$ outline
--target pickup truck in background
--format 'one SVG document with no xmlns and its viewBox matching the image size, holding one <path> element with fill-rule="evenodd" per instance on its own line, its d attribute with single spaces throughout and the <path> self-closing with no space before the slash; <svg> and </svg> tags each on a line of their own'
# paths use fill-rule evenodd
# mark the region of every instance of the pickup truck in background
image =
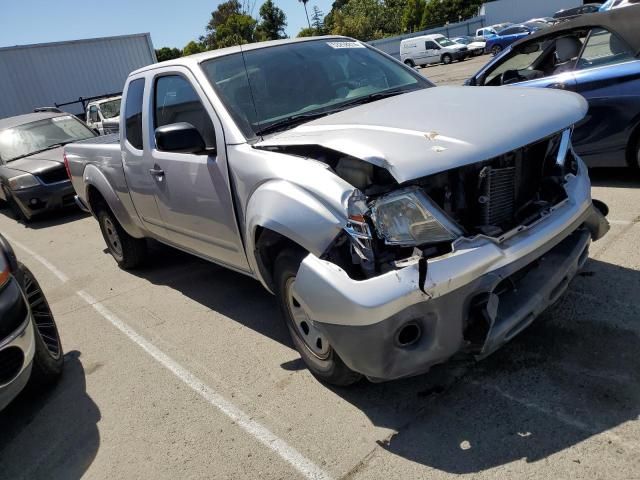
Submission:
<svg viewBox="0 0 640 480">
<path fill-rule="evenodd" d="M 121 101 L 121 95 L 116 97 L 104 98 L 87 103 L 86 114 L 86 122 L 89 127 L 98 131 L 102 135 L 106 135 L 119 132 L 119 124 Z"/>
<path fill-rule="evenodd" d="M 603 236 L 609 228 L 603 213 L 592 204 L 587 168 L 571 148 L 571 129 L 588 111 L 584 99 L 572 93 L 531 89 L 436 87 L 412 69 L 365 44 L 345 37 L 316 37 L 230 47 L 152 65 L 131 73 L 125 84 L 120 137 L 112 135 L 65 146 L 65 160 L 81 207 L 95 215 L 110 252 L 122 269 L 136 268 L 144 260 L 149 237 L 255 278 L 276 295 L 295 346 L 313 375 L 329 383 L 346 386 L 365 376 L 374 382 L 418 374 L 462 351 L 483 358 L 517 335 L 562 294 L 587 257 L 590 242 Z M 488 127 L 497 123 L 510 125 L 508 131 Z M 476 118 L 482 118 L 487 130 L 477 128 Z"/>
</svg>

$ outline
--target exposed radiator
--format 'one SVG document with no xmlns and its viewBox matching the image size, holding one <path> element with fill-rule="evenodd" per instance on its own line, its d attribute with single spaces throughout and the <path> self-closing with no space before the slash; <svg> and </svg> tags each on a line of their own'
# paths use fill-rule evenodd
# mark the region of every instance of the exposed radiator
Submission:
<svg viewBox="0 0 640 480">
<path fill-rule="evenodd" d="M 516 167 L 494 168 L 488 166 L 483 168 L 479 175 L 481 196 L 479 198 L 481 215 L 481 219 L 484 225 L 498 226 L 510 220 L 514 216 Z"/>
</svg>

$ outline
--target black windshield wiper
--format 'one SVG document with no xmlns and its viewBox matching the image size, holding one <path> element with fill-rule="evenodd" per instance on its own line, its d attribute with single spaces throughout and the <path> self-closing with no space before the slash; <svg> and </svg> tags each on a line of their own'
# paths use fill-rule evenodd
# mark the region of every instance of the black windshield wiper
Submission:
<svg viewBox="0 0 640 480">
<path fill-rule="evenodd" d="M 325 116 L 333 111 L 323 111 L 321 112 L 307 113 L 292 115 L 272 123 L 256 132 L 256 134 L 261 136 L 267 134 L 276 132 L 284 129 L 287 127 L 292 126 Z"/>
<path fill-rule="evenodd" d="M 414 91 L 410 89 L 393 89 L 395 90 L 390 90 L 373 93 L 362 97 L 360 97 L 348 102 L 340 104 L 339 109 L 347 108 L 352 106 L 364 104 L 373 102 L 381 99 L 390 97 Z"/>
<path fill-rule="evenodd" d="M 64 142 L 53 144 L 45 148 L 39 149 L 35 151 L 24 154 L 13 158 L 9 160 L 6 161 L 9 162 L 21 159 L 27 157 L 31 156 L 56 148 L 64 146 L 69 143 L 73 143 L 71 141 L 69 142 Z"/>
</svg>

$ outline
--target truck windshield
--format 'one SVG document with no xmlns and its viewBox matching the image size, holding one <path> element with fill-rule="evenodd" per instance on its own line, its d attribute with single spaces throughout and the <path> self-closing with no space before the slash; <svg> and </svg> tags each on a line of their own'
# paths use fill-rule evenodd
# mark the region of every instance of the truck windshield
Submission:
<svg viewBox="0 0 640 480">
<path fill-rule="evenodd" d="M 120 112 L 121 99 L 114 99 L 116 100 L 111 100 L 100 104 L 100 109 L 104 118 L 107 119 L 113 118 L 119 116 Z"/>
<path fill-rule="evenodd" d="M 251 138 L 273 131 L 285 129 L 308 120 L 362 103 L 373 101 L 391 95 L 433 86 L 427 79 L 359 42 L 342 39 L 322 39 L 245 51 L 213 59 L 202 63 L 202 67 L 211 84 L 246 137 Z"/>
<path fill-rule="evenodd" d="M 24 157 L 61 145 L 94 137 L 95 135 L 92 131 L 72 116 L 60 116 L 28 123 L 0 131 L 0 159 L 5 162 L 9 162 Z"/>
</svg>

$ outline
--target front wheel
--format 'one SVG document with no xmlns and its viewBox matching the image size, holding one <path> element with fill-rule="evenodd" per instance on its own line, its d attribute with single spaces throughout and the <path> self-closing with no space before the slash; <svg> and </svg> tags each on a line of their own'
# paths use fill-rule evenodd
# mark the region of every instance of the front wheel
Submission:
<svg viewBox="0 0 640 480">
<path fill-rule="evenodd" d="M 21 265 L 22 286 L 30 308 L 33 320 L 35 351 L 31 376 L 29 382 L 32 387 L 36 389 L 44 388 L 55 383 L 62 373 L 64 360 L 62 347 L 57 327 L 52 313 L 46 298 L 33 274 L 25 267 Z"/>
<path fill-rule="evenodd" d="M 361 375 L 348 368 L 333 349 L 324 334 L 314 326 L 314 322 L 309 317 L 296 297 L 295 284 L 297 273 L 305 253 L 293 250 L 285 250 L 277 258 L 275 264 L 275 285 L 281 311 L 294 344 L 307 367 L 313 375 L 324 382 L 339 386 L 348 386 L 361 379 Z"/>
<path fill-rule="evenodd" d="M 442 63 L 446 65 L 451 64 L 453 60 L 451 55 L 447 54 L 444 54 L 442 57 Z"/>
<path fill-rule="evenodd" d="M 24 213 L 17 202 L 13 196 L 12 192 L 7 188 L 3 187 L 5 199 L 8 206 L 15 220 L 25 223 L 29 222 L 30 218 Z"/>
<path fill-rule="evenodd" d="M 125 231 L 112 213 L 107 208 L 103 208 L 98 211 L 97 216 L 101 231 L 109 252 L 113 257 L 121 268 L 126 269 L 133 269 L 141 265 L 145 260 L 147 251 L 147 247 L 145 239 L 138 239 L 131 236 Z"/>
</svg>

